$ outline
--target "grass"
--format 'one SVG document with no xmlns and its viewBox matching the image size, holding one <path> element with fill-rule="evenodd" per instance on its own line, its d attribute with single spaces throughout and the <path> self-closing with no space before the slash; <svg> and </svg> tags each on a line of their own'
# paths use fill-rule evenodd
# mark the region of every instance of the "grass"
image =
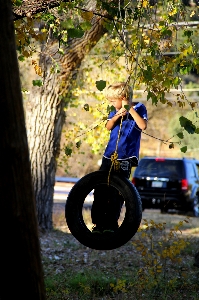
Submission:
<svg viewBox="0 0 199 300">
<path fill-rule="evenodd" d="M 65 222 L 63 211 L 54 211 L 53 218 L 55 230 L 50 233 L 43 234 L 41 237 L 41 242 L 43 262 L 47 295 L 47 300 L 67 299 L 96 300 L 100 299 L 106 300 L 110 299 L 121 300 L 129 299 L 138 300 L 143 299 L 152 300 L 156 299 L 165 300 L 178 300 L 182 299 L 191 300 L 199 300 L 199 269 L 193 266 L 194 260 L 194 254 L 199 251 L 199 225 L 198 219 L 192 217 L 188 218 L 182 215 L 172 214 L 161 215 L 159 211 L 151 210 L 144 211 L 141 227 L 131 241 L 119 248 L 107 251 L 94 250 L 81 245 L 70 233 Z M 91 227 L 89 212 L 87 209 L 84 216 L 86 221 Z"/>
</svg>

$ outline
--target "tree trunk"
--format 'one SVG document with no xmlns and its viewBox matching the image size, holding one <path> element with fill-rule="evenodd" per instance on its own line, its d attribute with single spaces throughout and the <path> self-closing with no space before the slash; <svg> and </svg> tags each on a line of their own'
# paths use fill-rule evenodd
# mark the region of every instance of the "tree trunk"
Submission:
<svg viewBox="0 0 199 300">
<path fill-rule="evenodd" d="M 26 132 L 22 98 L 20 86 L 19 72 L 16 53 L 14 29 L 11 6 L 11 1 L 0 0 L 1 13 L 0 26 L 0 101 L 1 105 L 0 114 L 0 128 L 1 132 L 0 137 L 1 152 L 0 159 L 1 172 L 0 179 L 0 199 L 1 203 L 0 218 L 1 237 L 0 258 L 1 281 L 0 296 L 0 300 L 9 300 L 13 299 L 28 300 L 39 300 L 45 299 L 45 293 L 42 266 L 41 262 L 35 204 L 32 185 L 30 164 Z"/>
<path fill-rule="evenodd" d="M 93 21 L 93 25 L 90 31 L 86 32 L 82 38 L 72 40 L 69 46 L 65 50 L 63 55 L 57 53 L 57 41 L 52 41 L 45 52 L 41 57 L 41 65 L 45 75 L 44 83 L 42 87 L 34 88 L 30 96 L 26 113 L 26 120 L 28 135 L 30 154 L 32 175 L 36 201 L 38 222 L 41 229 L 52 230 L 52 219 L 53 197 L 56 167 L 56 158 L 59 154 L 60 141 L 62 129 L 65 119 L 63 108 L 65 104 L 63 99 L 67 94 L 68 89 L 70 85 L 70 80 L 77 66 L 79 66 L 84 57 L 102 36 L 105 32 L 102 23 L 102 18 L 96 16 Z M 54 61 L 58 63 L 60 67 L 60 73 L 55 74 L 50 72 L 52 57 Z"/>
</svg>

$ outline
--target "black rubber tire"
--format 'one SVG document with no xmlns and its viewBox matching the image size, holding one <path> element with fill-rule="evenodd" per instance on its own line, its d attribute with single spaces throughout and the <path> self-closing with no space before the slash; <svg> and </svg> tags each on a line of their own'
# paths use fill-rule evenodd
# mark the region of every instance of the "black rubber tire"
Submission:
<svg viewBox="0 0 199 300">
<path fill-rule="evenodd" d="M 107 184 L 108 180 L 108 173 L 104 171 L 97 171 L 86 175 L 75 184 L 71 190 L 68 196 L 65 207 L 65 216 L 68 227 L 74 237 L 82 244 L 90 248 L 100 250 L 109 250 L 117 248 L 128 242 L 135 234 L 139 228 L 142 217 L 142 208 L 141 199 L 134 185 L 127 179 L 118 175 L 114 174 L 111 175 L 109 184 L 120 192 L 125 201 L 126 211 L 124 219 L 120 227 L 115 232 L 108 235 L 104 234 L 94 234 L 88 229 L 84 222 L 82 214 L 82 210 L 85 198 L 97 185 Z"/>
</svg>

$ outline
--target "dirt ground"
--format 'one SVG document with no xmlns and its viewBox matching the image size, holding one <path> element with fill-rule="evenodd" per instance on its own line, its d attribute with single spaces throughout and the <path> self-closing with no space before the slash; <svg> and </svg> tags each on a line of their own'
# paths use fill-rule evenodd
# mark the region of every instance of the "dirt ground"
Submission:
<svg viewBox="0 0 199 300">
<path fill-rule="evenodd" d="M 132 290 L 130 296 L 127 292 L 123 298 L 113 298 L 116 299 L 132 299 L 136 300 L 145 299 L 167 299 L 171 300 L 180 299 L 192 300 L 199 299 L 189 295 L 189 289 L 195 288 L 194 293 L 199 294 L 198 283 L 199 270 L 197 266 L 193 266 L 195 261 L 194 256 L 199 250 L 199 222 L 198 218 L 188 217 L 174 213 L 170 214 L 161 214 L 159 210 L 144 210 L 142 218 L 141 227 L 144 228 L 145 224 L 157 224 L 147 232 L 139 231 L 133 236 L 131 240 L 121 247 L 111 250 L 97 250 L 86 247 L 74 238 L 70 232 L 66 223 L 64 211 L 65 207 L 65 203 L 54 203 L 53 218 L 54 230 L 50 232 L 41 234 L 40 238 L 42 254 L 42 259 L 45 276 L 45 278 L 52 278 L 56 289 L 59 284 L 55 281 L 56 276 L 61 276 L 63 284 L 73 280 L 79 276 L 88 277 L 92 277 L 98 275 L 98 279 L 112 282 L 112 278 L 116 282 L 123 282 L 119 279 L 126 278 L 130 285 L 135 282 L 137 297 L 132 298 Z M 178 278 L 182 280 L 181 291 L 177 290 L 166 298 L 145 298 L 143 291 L 144 282 L 135 279 L 140 270 L 148 275 L 151 253 L 155 262 L 159 260 L 158 264 L 161 264 L 165 282 L 172 282 Z M 171 258 L 169 256 L 162 262 L 156 254 L 169 248 L 170 244 L 177 257 Z M 93 225 L 90 221 L 89 210 L 84 211 L 84 221 L 89 228 Z M 61 297 L 57 298 L 53 297 L 49 297 L 50 300 L 61 299 L 84 299 L 82 298 L 75 298 L 71 296 L 65 298 Z M 91 299 L 113 299 L 106 296 Z M 159 229 L 164 222 L 165 230 Z M 185 248 L 182 247 L 184 242 L 188 242 Z M 183 225 L 178 227 L 180 221 Z M 171 233 L 175 234 L 172 237 Z M 177 251 L 181 248 L 182 251 Z"/>
</svg>

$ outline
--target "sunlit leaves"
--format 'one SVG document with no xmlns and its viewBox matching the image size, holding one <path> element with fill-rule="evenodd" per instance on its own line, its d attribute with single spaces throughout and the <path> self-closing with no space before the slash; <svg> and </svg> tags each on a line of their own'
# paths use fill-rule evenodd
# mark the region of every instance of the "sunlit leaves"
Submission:
<svg viewBox="0 0 199 300">
<path fill-rule="evenodd" d="M 40 66 L 39 66 L 35 60 L 32 60 L 32 65 L 34 66 L 35 72 L 37 75 L 42 76 L 42 70 Z"/>
<path fill-rule="evenodd" d="M 182 238 L 181 233 L 181 229 L 185 223 L 189 223 L 188 218 L 177 223 L 173 227 L 168 230 L 166 223 L 159 223 L 149 220 L 143 219 L 141 227 L 138 229 L 136 241 L 133 244 L 140 256 L 142 262 L 142 266 L 138 271 L 138 275 L 140 280 L 142 281 L 143 287 L 151 288 L 162 283 L 162 276 L 167 276 L 165 270 L 172 264 L 179 264 L 181 260 L 180 253 L 189 245 L 188 241 Z M 175 278 L 171 279 L 171 274 L 169 273 L 168 285 L 175 285 Z M 160 238 L 156 239 L 158 235 Z"/>
<path fill-rule="evenodd" d="M 174 87 L 177 88 L 178 86 L 181 82 L 181 78 L 177 77 L 175 78 L 174 78 L 172 82 Z"/>
<path fill-rule="evenodd" d="M 94 80 L 93 90 L 103 91 L 108 83 L 115 80 L 130 78 L 130 84 L 134 83 L 134 89 L 144 88 L 148 92 L 147 100 L 151 100 L 152 104 L 156 105 L 160 102 L 166 105 L 172 106 L 172 101 L 168 101 L 168 94 L 172 88 L 178 89 L 183 87 L 183 76 L 189 74 L 193 69 L 199 71 L 198 47 L 192 42 L 195 35 L 197 37 L 195 29 L 191 30 L 187 27 L 178 27 L 178 22 L 185 19 L 185 12 L 177 1 L 164 2 L 164 10 L 161 6 L 159 2 L 145 0 L 140 2 L 132 1 L 126 3 L 126 8 L 121 5 L 120 9 L 113 1 L 98 1 L 98 12 L 101 9 L 108 11 L 109 17 L 105 20 L 104 24 L 110 32 L 106 36 L 105 47 L 99 47 L 98 57 L 96 62 L 92 64 L 97 66 L 98 77 L 94 78 L 90 76 L 89 88 Z M 51 35 L 58 41 L 57 46 L 54 53 L 65 55 L 69 39 L 83 37 L 85 31 L 91 28 L 91 19 L 95 16 L 94 12 L 81 10 L 81 4 L 78 2 L 79 9 L 74 7 L 78 5 L 76 1 L 66 3 L 62 3 L 58 9 L 54 9 L 38 15 L 38 19 L 25 18 L 24 20 L 15 22 L 17 47 L 19 52 L 18 60 L 23 61 L 34 53 L 34 48 L 32 42 L 34 40 L 40 43 L 46 42 Z M 199 128 L 195 126 L 192 121 L 181 119 L 181 125 L 183 130 L 191 134 L 198 133 Z M 191 110 L 197 109 L 197 103 L 191 103 L 185 99 L 182 92 L 181 95 L 176 97 L 175 103 L 181 108 L 185 108 L 185 104 L 189 103 Z M 59 61 L 51 56 L 49 61 L 53 64 L 49 67 L 51 73 L 60 73 L 60 68 Z M 34 62 L 33 66 L 37 75 L 42 76 L 42 71 L 38 64 Z M 87 103 L 83 105 L 85 111 L 93 113 L 89 105 Z M 149 6 L 152 2 L 156 3 L 158 8 L 156 12 Z M 38 86 L 42 86 L 42 81 L 36 80 L 32 83 Z M 38 31 L 38 25 L 41 21 L 44 24 L 42 29 Z M 181 132 L 177 136 L 181 141 L 185 135 Z M 168 56 L 164 53 L 173 53 L 174 50 L 177 54 Z M 19 5 L 22 1 L 16 0 L 14 4 Z M 106 116 L 101 115 L 100 118 L 105 120 Z M 96 126 L 95 135 L 99 137 Z M 174 144 L 172 142 L 169 147 L 172 149 Z M 117 60 L 117 66 L 115 69 L 115 63 Z M 120 73 L 121 77 L 115 75 Z M 175 25 L 172 24 L 175 18 Z M 92 137 L 90 140 L 92 145 Z"/>
</svg>

